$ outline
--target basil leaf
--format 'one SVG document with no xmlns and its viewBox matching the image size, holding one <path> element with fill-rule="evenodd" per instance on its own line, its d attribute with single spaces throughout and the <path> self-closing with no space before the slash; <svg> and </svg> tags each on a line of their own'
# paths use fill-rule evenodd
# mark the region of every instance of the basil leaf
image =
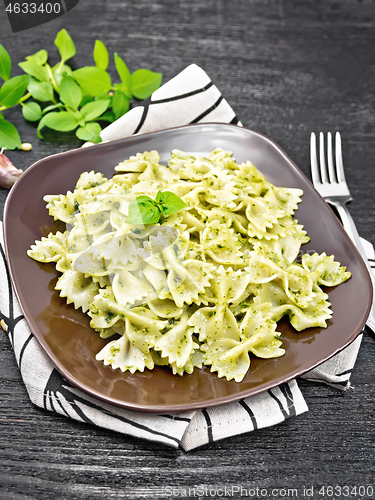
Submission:
<svg viewBox="0 0 375 500">
<path fill-rule="evenodd" d="M 42 110 L 42 114 L 45 114 L 52 110 L 63 107 L 63 105 L 62 103 L 58 103 L 56 104 L 50 105 L 46 107 Z"/>
<path fill-rule="evenodd" d="M 19 134 L 17 130 L 13 124 L 5 120 L 0 120 L 0 148 L 5 148 L 9 150 L 13 150 L 21 147 L 21 140 Z"/>
<path fill-rule="evenodd" d="M 60 83 L 60 100 L 67 106 L 77 112 L 77 110 L 82 98 L 82 94 L 81 90 L 79 86 L 74 79 L 68 76 L 64 76 Z"/>
<path fill-rule="evenodd" d="M 60 112 L 50 112 L 44 115 L 39 124 L 37 131 L 40 138 L 42 137 L 40 130 L 45 126 L 54 130 L 61 131 L 70 131 L 75 129 L 78 125 L 78 121 L 74 115 L 66 111 L 62 111 Z"/>
<path fill-rule="evenodd" d="M 83 116 L 82 112 L 78 110 L 79 111 L 75 111 L 77 112 L 72 113 L 75 118 L 76 118 L 77 122 L 77 124 L 81 126 L 82 127 L 84 127 L 86 123 Z"/>
<path fill-rule="evenodd" d="M 94 48 L 93 55 L 96 67 L 105 70 L 107 69 L 109 62 L 109 58 L 108 51 L 105 45 L 102 41 L 98 40 L 96 40 Z"/>
<path fill-rule="evenodd" d="M 4 121 L 5 119 L 3 115 L 2 114 L 1 112 L 0 115 L 0 121 Z"/>
<path fill-rule="evenodd" d="M 23 96 L 30 82 L 30 76 L 26 75 L 17 76 L 5 81 L 0 90 L 0 104 L 7 107 L 11 107 L 18 103 L 19 99 Z"/>
<path fill-rule="evenodd" d="M 81 108 L 81 112 L 84 120 L 87 121 L 91 121 L 96 119 L 106 111 L 109 105 L 110 101 L 109 99 L 104 100 L 103 98 L 99 100 L 93 101 L 86 104 Z"/>
<path fill-rule="evenodd" d="M 156 73 L 146 69 L 137 69 L 131 76 L 131 91 L 133 96 L 138 99 L 141 100 L 148 98 L 151 94 L 159 88 L 162 80 L 162 73 Z"/>
<path fill-rule="evenodd" d="M 81 101 L 80 106 L 82 107 L 86 104 L 93 101 L 93 97 L 89 95 L 85 94 L 87 95 L 84 95 Z"/>
<path fill-rule="evenodd" d="M 128 212 L 128 216 L 124 223 L 131 224 L 153 224 L 158 222 L 160 218 L 160 211 L 153 200 L 147 196 L 139 196 L 129 204 Z"/>
<path fill-rule="evenodd" d="M 43 102 L 54 101 L 54 93 L 53 88 L 51 84 L 47 82 L 39 82 L 32 78 L 28 86 L 28 90 L 33 98 L 39 101 Z"/>
<path fill-rule="evenodd" d="M 53 75 L 58 86 L 60 86 L 61 80 L 66 76 L 72 76 L 72 69 L 68 66 L 64 64 L 62 65 L 58 64 L 53 67 L 52 70 Z"/>
<path fill-rule="evenodd" d="M 76 49 L 73 41 L 66 29 L 62 29 L 57 35 L 54 42 L 59 51 L 62 61 L 64 62 L 73 57 L 76 53 Z"/>
<path fill-rule="evenodd" d="M 121 89 L 129 99 L 132 97 L 131 88 L 131 75 L 129 70 L 125 62 L 120 58 L 116 52 L 114 55 L 115 65 L 120 78 L 122 83 L 121 88 Z"/>
<path fill-rule="evenodd" d="M 167 191 L 163 192 L 158 191 L 155 201 L 164 217 L 167 217 L 177 212 L 188 205 L 185 202 L 175 194 L 171 192 Z"/>
<path fill-rule="evenodd" d="M 29 61 L 25 61 L 18 64 L 24 72 L 30 75 L 40 81 L 49 81 L 49 74 L 47 69 L 45 66 L 41 66 L 32 60 L 27 60 Z"/>
<path fill-rule="evenodd" d="M 76 136 L 81 140 L 94 142 L 96 143 L 101 142 L 100 134 L 101 130 L 101 128 L 99 124 L 95 122 L 92 122 L 87 124 L 83 127 L 79 127 L 76 132 Z"/>
<path fill-rule="evenodd" d="M 33 122 L 38 121 L 40 120 L 42 116 L 42 112 L 41 108 L 38 103 L 32 102 L 28 102 L 30 103 L 24 103 L 22 106 L 22 113 L 24 118 L 28 121 Z"/>
<path fill-rule="evenodd" d="M 104 70 L 95 66 L 87 66 L 74 71 L 73 70 L 72 77 L 77 81 L 81 88 L 84 94 L 87 94 L 96 97 L 108 92 L 112 87 L 110 75 Z"/>
<path fill-rule="evenodd" d="M 115 117 L 113 112 L 111 111 L 107 111 L 107 112 L 100 116 L 100 121 L 105 121 L 111 123 L 115 120 Z"/>
<path fill-rule="evenodd" d="M 119 89 L 117 89 L 114 94 L 113 98 L 112 99 L 112 108 L 114 115 L 115 119 L 117 119 L 128 111 L 130 107 L 130 103 L 129 100 L 123 92 Z"/>
<path fill-rule="evenodd" d="M 5 81 L 9 79 L 11 74 L 11 59 L 9 54 L 2 44 L 0 44 L 0 77 Z"/>
<path fill-rule="evenodd" d="M 158 191 L 155 201 L 147 196 L 139 196 L 129 204 L 128 218 L 124 221 L 129 224 L 155 224 L 160 220 L 160 216 L 167 217 L 187 206 L 187 204 L 176 195 L 173 193 L 168 191 L 162 192 Z"/>
<path fill-rule="evenodd" d="M 39 65 L 42 65 L 46 63 L 48 59 L 48 53 L 44 48 L 36 53 L 25 58 L 28 61 L 32 61 Z"/>
</svg>

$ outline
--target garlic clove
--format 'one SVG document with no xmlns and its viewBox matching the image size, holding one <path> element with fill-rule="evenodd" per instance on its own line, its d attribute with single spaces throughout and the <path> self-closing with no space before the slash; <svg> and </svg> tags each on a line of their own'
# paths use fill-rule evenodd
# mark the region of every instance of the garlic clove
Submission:
<svg viewBox="0 0 375 500">
<path fill-rule="evenodd" d="M 21 169 L 17 169 L 8 158 L 2 153 L 0 153 L 0 186 L 6 188 L 11 188 L 23 172 Z"/>
</svg>

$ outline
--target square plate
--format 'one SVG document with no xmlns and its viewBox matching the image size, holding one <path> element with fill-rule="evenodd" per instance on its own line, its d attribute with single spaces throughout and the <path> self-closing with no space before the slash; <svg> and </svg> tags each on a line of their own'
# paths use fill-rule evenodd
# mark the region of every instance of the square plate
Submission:
<svg viewBox="0 0 375 500">
<path fill-rule="evenodd" d="M 6 252 L 16 293 L 23 311 L 32 331 L 58 370 L 69 382 L 101 400 L 129 409 L 154 412 L 179 412 L 231 402 L 264 391 L 294 378 L 315 367 L 351 343 L 364 327 L 370 308 L 372 290 L 369 276 L 361 257 L 332 211 L 305 176 L 275 143 L 261 134 L 237 125 L 209 123 L 192 125 L 137 136 L 58 154 L 38 161 L 23 174 L 12 189 L 7 200 L 4 219 Z M 241 383 L 220 379 L 206 367 L 201 370 L 195 369 L 193 374 L 180 377 L 161 367 L 139 373 L 123 373 L 95 360 L 95 356 L 106 343 L 89 325 L 89 317 L 65 302 L 54 289 L 58 274 L 53 264 L 40 264 L 28 257 L 26 253 L 32 243 L 51 230 L 53 222 L 46 209 L 43 196 L 47 194 L 62 194 L 74 189 L 81 172 L 94 170 L 110 177 L 115 173 L 114 168 L 119 162 L 137 153 L 154 149 L 159 151 L 162 163 L 166 163 L 172 149 L 179 149 L 194 154 L 205 155 L 218 147 L 231 151 L 238 162 L 249 160 L 275 185 L 302 189 L 305 193 L 295 217 L 305 228 L 312 240 L 302 247 L 304 251 L 327 252 L 353 273 L 351 279 L 339 286 L 328 291 L 333 313 L 327 329 L 313 328 L 298 333 L 283 319 L 278 326 L 286 353 L 282 358 L 273 359 L 252 358 L 250 369 Z"/>
</svg>

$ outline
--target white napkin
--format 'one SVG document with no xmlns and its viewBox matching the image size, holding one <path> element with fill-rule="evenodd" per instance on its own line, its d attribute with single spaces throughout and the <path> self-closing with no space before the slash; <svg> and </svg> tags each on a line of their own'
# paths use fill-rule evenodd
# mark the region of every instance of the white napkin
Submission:
<svg viewBox="0 0 375 500">
<path fill-rule="evenodd" d="M 187 451 L 211 442 L 276 424 L 308 410 L 306 403 L 295 380 L 241 401 L 202 410 L 173 414 L 158 415 L 126 410 L 103 402 L 72 386 L 58 373 L 32 333 L 23 315 L 12 288 L 3 247 L 2 228 L 0 227 L 0 250 L 2 258 L 0 264 L 0 317 L 2 326 L 7 330 L 23 380 L 31 400 L 37 406 L 77 420 L 136 437 L 160 442 L 176 448 L 180 446 Z M 102 140 L 107 141 L 127 137 L 135 133 L 143 133 L 198 122 L 210 122 L 239 123 L 235 113 L 203 70 L 195 65 L 191 65 L 156 91 L 148 102 L 133 109 L 102 131 Z M 305 375 L 306 379 L 327 383 L 341 389 L 348 389 L 350 375 L 356 359 L 361 337 L 332 359 Z M 370 258 L 374 259 L 372 245 L 366 242 Z"/>
</svg>

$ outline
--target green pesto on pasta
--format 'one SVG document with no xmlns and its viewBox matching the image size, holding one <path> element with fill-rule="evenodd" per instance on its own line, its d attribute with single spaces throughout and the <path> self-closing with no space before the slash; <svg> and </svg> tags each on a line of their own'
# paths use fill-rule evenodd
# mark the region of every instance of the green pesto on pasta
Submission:
<svg viewBox="0 0 375 500">
<path fill-rule="evenodd" d="M 27 255 L 40 262 L 54 262 L 60 274 L 56 288 L 66 300 L 89 315 L 91 327 L 105 339 L 113 337 L 95 358 L 116 369 L 133 373 L 159 365 L 169 367 L 174 374 L 182 375 L 206 365 L 220 377 L 240 382 L 249 370 L 251 354 L 263 358 L 276 358 L 284 354 L 276 323 L 284 316 L 288 316 L 291 324 L 297 331 L 312 327 L 326 327 L 332 312 L 323 286 L 335 286 L 350 278 L 350 273 L 330 256 L 304 253 L 300 260 L 301 245 L 310 240 L 303 228 L 293 217 L 303 194 L 302 190 L 273 186 L 250 161 L 238 164 L 231 153 L 218 148 L 204 158 L 173 149 L 167 166 L 159 165 L 160 157 L 157 151 L 140 153 L 120 163 L 111 179 L 92 171 L 81 174 L 74 191 L 66 194 L 45 196 L 49 213 L 55 220 L 66 222 L 66 231 L 50 235 L 31 246 Z M 126 223 L 129 204 L 140 195 L 154 199 L 159 191 L 169 191 L 181 198 L 187 206 L 156 224 L 143 226 Z"/>
</svg>

